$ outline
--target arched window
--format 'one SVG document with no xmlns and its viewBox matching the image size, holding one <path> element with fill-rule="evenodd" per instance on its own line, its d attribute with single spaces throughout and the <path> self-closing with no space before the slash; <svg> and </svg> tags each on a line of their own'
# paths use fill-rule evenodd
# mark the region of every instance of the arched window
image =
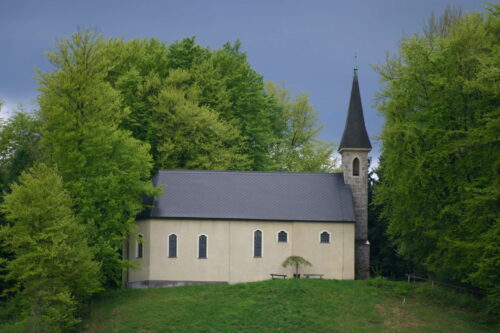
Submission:
<svg viewBox="0 0 500 333">
<path fill-rule="evenodd" d="M 320 243 L 330 243 L 330 233 L 326 232 L 328 231 L 324 231 L 320 233 Z"/>
<path fill-rule="evenodd" d="M 259 258 L 257 257 L 262 257 L 262 231 L 258 230 L 257 229 L 254 233 L 254 257 Z"/>
<path fill-rule="evenodd" d="M 287 241 L 287 232 L 282 230 L 278 234 L 278 242 L 282 242 L 286 243 Z"/>
<path fill-rule="evenodd" d="M 205 235 L 200 235 L 199 238 L 198 251 L 199 253 L 198 258 L 201 259 L 206 259 L 207 257 L 207 236 Z"/>
<path fill-rule="evenodd" d="M 143 256 L 143 235 L 139 234 L 137 237 L 136 244 L 136 258 L 142 258 Z"/>
<path fill-rule="evenodd" d="M 352 170 L 353 172 L 353 176 L 359 176 L 360 172 L 360 163 L 358 158 L 356 156 L 353 161 L 353 166 Z"/>
<path fill-rule="evenodd" d="M 170 234 L 168 238 L 168 257 L 171 258 L 176 258 L 177 256 L 177 235 L 175 234 Z"/>
</svg>

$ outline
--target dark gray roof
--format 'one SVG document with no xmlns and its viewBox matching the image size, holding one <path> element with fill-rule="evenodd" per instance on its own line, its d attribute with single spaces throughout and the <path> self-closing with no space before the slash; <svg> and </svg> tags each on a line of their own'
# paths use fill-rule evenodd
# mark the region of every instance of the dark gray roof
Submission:
<svg viewBox="0 0 500 333">
<path fill-rule="evenodd" d="M 345 126 L 342 138 L 339 146 L 339 150 L 351 148 L 371 149 L 372 148 L 366 129 L 364 119 L 357 73 L 355 69 L 354 75 L 348 112 Z"/>
<path fill-rule="evenodd" d="M 155 175 L 153 182 L 155 186 L 165 184 L 164 192 L 160 197 L 153 199 L 153 206 L 149 211 L 143 212 L 139 218 L 180 218 L 213 219 L 274 220 L 297 221 L 355 221 L 351 190 L 344 182 L 342 173 L 289 173 L 267 172 L 213 171 L 177 171 L 160 171 Z"/>
</svg>

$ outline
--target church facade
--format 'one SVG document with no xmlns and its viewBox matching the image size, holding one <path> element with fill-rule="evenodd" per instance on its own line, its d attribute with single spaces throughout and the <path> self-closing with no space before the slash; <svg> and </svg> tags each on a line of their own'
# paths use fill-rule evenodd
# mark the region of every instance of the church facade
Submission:
<svg viewBox="0 0 500 333">
<path fill-rule="evenodd" d="M 281 264 L 289 256 L 300 256 L 311 262 L 313 266 L 301 268 L 300 274 L 322 274 L 325 279 L 364 279 L 369 277 L 369 243 L 367 239 L 367 194 L 368 156 L 371 146 L 365 127 L 357 75 L 355 70 L 346 124 L 339 149 L 342 159 L 342 173 L 299 173 L 265 172 L 166 170 L 158 171 L 153 180 L 154 186 L 165 185 L 164 193 L 153 200 L 150 210 L 142 214 L 137 221 L 137 233 L 130 236 L 127 252 L 127 258 L 136 265 L 126 273 L 127 288 L 141 288 L 206 283 L 236 283 L 269 279 L 271 274 L 293 275 L 293 268 L 283 268 Z"/>
</svg>

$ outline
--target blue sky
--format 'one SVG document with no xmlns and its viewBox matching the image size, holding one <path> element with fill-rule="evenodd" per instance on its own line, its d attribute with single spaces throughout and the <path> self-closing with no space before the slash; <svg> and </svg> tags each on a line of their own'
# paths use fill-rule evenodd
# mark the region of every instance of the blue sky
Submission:
<svg viewBox="0 0 500 333">
<path fill-rule="evenodd" d="M 323 140 L 339 142 L 344 125 L 349 98 L 354 60 L 354 53 L 358 54 L 360 86 L 368 133 L 373 138 L 380 134 L 383 121 L 374 107 L 375 94 L 381 87 L 378 76 L 370 66 L 382 63 L 387 52 L 395 52 L 400 38 L 419 32 L 431 12 L 441 13 L 447 4 L 469 11 L 483 11 L 484 2 L 477 0 L 383 0 L 345 1 L 290 0 L 286 1 L 268 0 L 165 1 L 147 0 L 65 0 L 41 0 L 35 1 L 13 0 L 0 0 L 0 99 L 6 102 L 0 117 L 5 117 L 20 102 L 30 109 L 36 108 L 37 83 L 34 79 L 35 67 L 47 72 L 51 67 L 43 53 L 52 49 L 58 39 L 69 36 L 80 27 L 96 27 L 107 37 L 139 38 L 154 37 L 169 43 L 187 37 L 196 36 L 198 43 L 213 49 L 221 47 L 226 41 L 240 40 L 251 64 L 265 79 L 283 83 L 294 92 L 306 92 L 310 97 L 310 102 L 317 110 L 324 128 L 320 135 Z M 379 153 L 379 143 L 372 139 L 375 148 L 372 154 L 376 159 Z"/>
</svg>

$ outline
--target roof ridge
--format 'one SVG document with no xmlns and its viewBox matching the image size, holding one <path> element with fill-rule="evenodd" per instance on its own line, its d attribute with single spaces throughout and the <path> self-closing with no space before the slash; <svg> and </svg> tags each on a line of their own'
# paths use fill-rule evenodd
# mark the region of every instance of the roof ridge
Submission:
<svg viewBox="0 0 500 333">
<path fill-rule="evenodd" d="M 342 172 L 292 172 L 270 171 L 255 171 L 233 170 L 158 170 L 157 173 L 220 173 L 237 174 L 239 173 L 244 174 L 248 174 L 252 173 L 256 174 L 269 175 L 331 175 L 342 174 Z"/>
</svg>

